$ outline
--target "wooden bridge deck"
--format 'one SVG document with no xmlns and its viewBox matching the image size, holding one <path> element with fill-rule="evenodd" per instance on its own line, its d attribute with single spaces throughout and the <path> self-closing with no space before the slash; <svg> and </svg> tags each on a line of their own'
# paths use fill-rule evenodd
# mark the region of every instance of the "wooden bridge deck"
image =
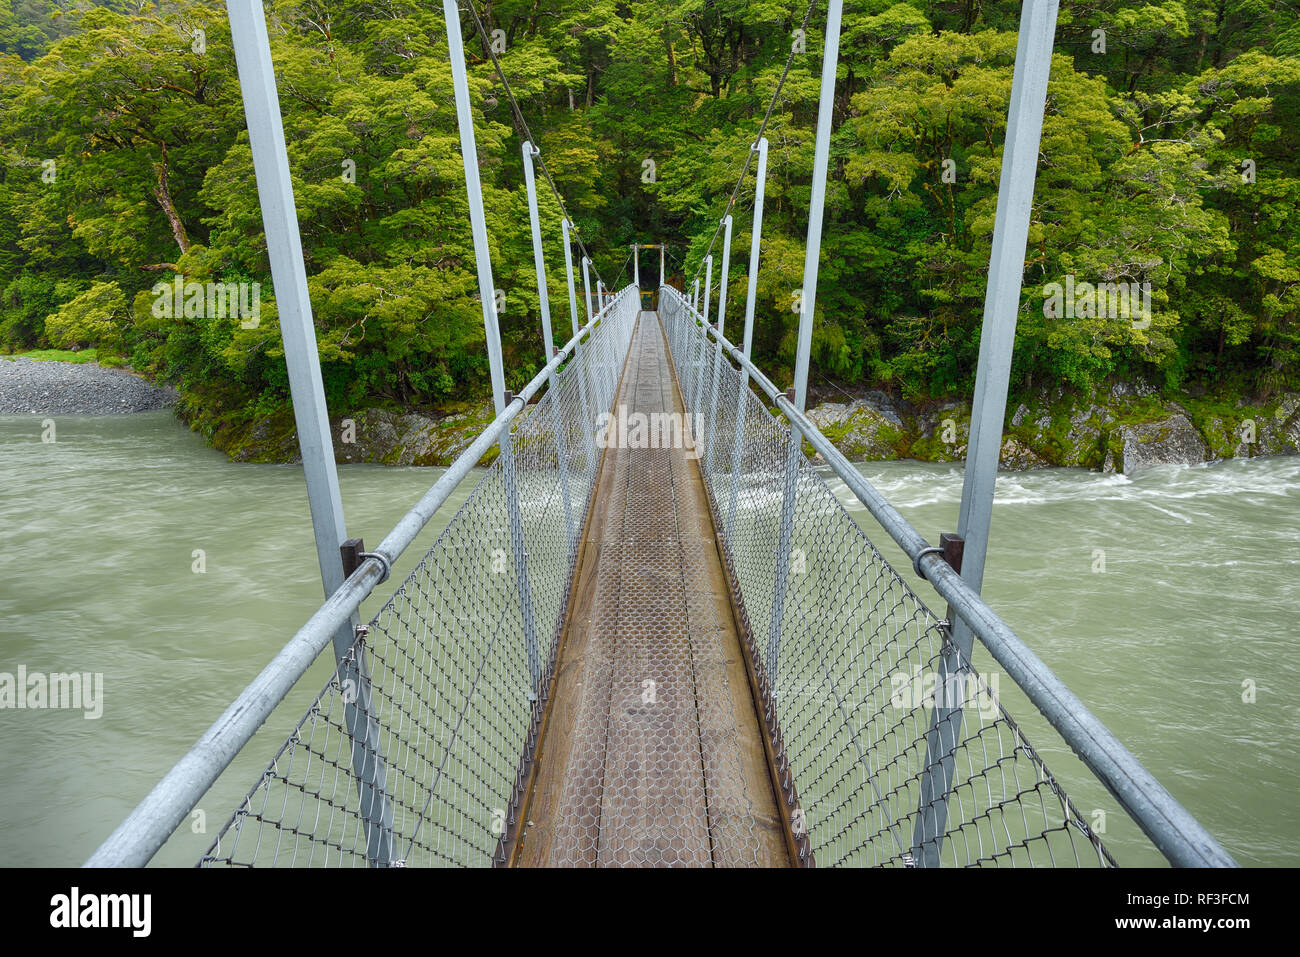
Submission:
<svg viewBox="0 0 1300 957">
<path fill-rule="evenodd" d="M 637 433 L 629 428 L 628 443 L 611 443 L 604 453 L 577 568 L 573 597 L 522 819 L 522 831 L 509 856 L 515 866 L 789 866 L 790 859 L 736 623 L 698 464 L 691 448 L 636 448 Z M 637 414 L 684 412 L 657 314 L 640 314 L 617 397 L 634 426 Z"/>
</svg>

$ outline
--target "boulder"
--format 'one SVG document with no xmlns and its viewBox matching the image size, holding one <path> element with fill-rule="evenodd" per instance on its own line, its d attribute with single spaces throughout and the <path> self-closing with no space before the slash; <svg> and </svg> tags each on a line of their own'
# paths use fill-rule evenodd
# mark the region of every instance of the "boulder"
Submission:
<svg viewBox="0 0 1300 957">
<path fill-rule="evenodd" d="M 1150 467 L 1175 464 L 1182 465 L 1200 464 L 1209 461 L 1209 451 L 1200 434 L 1184 412 L 1179 411 L 1158 420 L 1122 427 L 1119 431 L 1120 453 L 1123 472 L 1126 476 Z"/>
<path fill-rule="evenodd" d="M 879 408 L 875 403 L 862 399 L 855 399 L 847 403 L 823 403 L 808 412 L 808 417 L 849 460 L 873 460 L 894 459 L 897 454 L 895 446 L 903 424 L 898 415 L 890 409 Z"/>
<path fill-rule="evenodd" d="M 1003 441 L 999 461 L 999 468 L 1006 470 L 1019 471 L 1047 467 L 1051 464 L 1036 453 L 1011 436 L 1006 436 Z"/>
</svg>

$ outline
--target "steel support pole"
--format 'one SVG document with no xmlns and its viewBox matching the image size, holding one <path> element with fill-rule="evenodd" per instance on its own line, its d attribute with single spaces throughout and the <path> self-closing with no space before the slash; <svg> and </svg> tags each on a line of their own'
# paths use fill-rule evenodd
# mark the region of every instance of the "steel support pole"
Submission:
<svg viewBox="0 0 1300 957">
<path fill-rule="evenodd" d="M 692 309 L 698 311 L 699 301 L 699 292 L 700 282 L 698 277 L 694 279 L 693 284 L 690 304 Z"/>
<path fill-rule="evenodd" d="M 706 477 L 712 473 L 713 453 L 716 426 L 719 382 L 723 360 L 721 338 L 725 333 L 725 314 L 728 286 L 729 264 L 733 222 L 732 216 L 728 214 L 723 220 L 724 238 L 720 277 L 720 286 L 718 304 L 717 327 L 719 339 L 716 345 L 713 373 L 709 397 L 706 403 L 708 418 L 704 473 Z"/>
<path fill-rule="evenodd" d="M 227 4 L 265 232 L 319 563 L 326 598 L 334 594 L 345 581 L 340 547 L 348 539 L 341 500 L 285 140 L 262 0 L 228 0 Z M 355 701 L 345 703 L 345 721 L 351 740 L 351 761 L 367 831 L 367 859 L 373 866 L 387 866 L 391 860 L 393 812 L 384 790 L 386 772 L 380 753 L 380 731 L 372 710 L 371 687 L 364 655 L 351 656 L 350 650 L 356 641 L 359 617 L 355 614 L 332 635 L 339 680 L 356 688 Z"/>
<path fill-rule="evenodd" d="M 555 352 L 552 334 L 549 299 L 544 262 L 533 159 L 540 151 L 529 141 L 522 144 L 523 163 L 528 201 L 543 339 L 544 362 L 549 363 Z M 572 510 L 564 427 L 560 419 L 561 411 L 552 400 L 551 413 L 553 418 L 558 470 L 569 546 L 571 552 L 576 545 L 577 534 Z M 548 380 L 548 392 L 554 392 L 556 381 L 553 371 Z"/>
<path fill-rule="evenodd" d="M 768 147 L 768 140 L 763 136 L 753 147 L 758 154 L 749 264 L 747 277 L 745 315 L 742 351 L 747 360 L 751 358 L 752 343 L 761 242 L 761 234 Z M 732 484 L 726 528 L 729 540 L 733 535 L 739 488 L 739 480 L 742 461 L 745 414 L 749 377 L 748 369 L 741 363 L 740 371 L 742 377 L 736 412 L 736 431 L 733 451 Z"/>
<path fill-rule="evenodd" d="M 842 0 L 830 0 L 828 8 L 825 47 L 822 68 L 820 95 L 807 237 L 806 241 L 800 316 L 795 367 L 795 405 L 801 412 L 805 410 L 820 253 L 829 158 L 829 143 L 833 118 L 833 105 L 842 9 Z"/>
<path fill-rule="evenodd" d="M 569 307 L 572 329 L 572 335 L 576 337 L 580 330 L 576 294 L 570 235 L 570 224 L 566 217 L 561 223 L 564 249 L 566 274 L 569 297 Z"/>
<path fill-rule="evenodd" d="M 586 451 L 588 474 L 593 475 L 596 453 L 594 445 L 594 420 L 591 416 L 587 390 L 587 379 L 590 371 L 587 362 L 583 356 L 585 349 L 581 344 L 575 344 L 574 356 L 580 366 L 577 370 L 583 419 L 584 446 Z M 566 277 L 569 299 L 569 308 L 574 338 L 578 336 L 580 332 L 570 237 L 570 224 L 566 217 L 561 223 L 565 258 Z"/>
<path fill-rule="evenodd" d="M 961 577 L 977 594 L 981 589 L 990 527 L 1020 293 L 1059 0 L 1023 0 L 989 269 L 974 400 L 957 534 L 965 541 Z M 954 773 L 954 751 L 961 734 L 964 700 L 936 701 L 927 738 L 927 758 L 911 855 L 918 866 L 938 866 L 947 822 L 947 804 Z M 973 646 L 973 634 L 965 622 L 950 612 L 951 646 L 942 658 L 935 688 L 956 690 L 962 699 Z"/>
<path fill-rule="evenodd" d="M 694 408 L 687 411 L 697 412 L 702 410 L 703 372 L 708 341 L 707 333 L 700 339 L 700 351 L 697 363 L 693 399 Z M 712 267 L 714 258 L 710 255 L 706 257 L 706 275 L 704 287 L 704 300 L 701 316 L 706 325 L 709 321 Z"/>
<path fill-rule="evenodd" d="M 584 298 L 586 303 L 587 315 L 587 322 L 590 323 L 594 315 L 593 310 L 592 296 L 589 278 L 589 273 L 590 259 L 584 255 L 581 261 L 583 278 Z"/>
<path fill-rule="evenodd" d="M 794 385 L 794 404 L 801 413 L 805 409 L 825 198 L 842 9 L 842 0 L 829 0 L 820 91 L 803 280 L 801 294 Z M 768 655 L 773 679 L 778 660 L 793 536 L 793 516 L 796 502 L 798 473 L 802 451 L 802 433 L 791 422 L 784 480 L 782 517 L 779 535 Z"/>
<path fill-rule="evenodd" d="M 639 291 L 640 287 L 639 262 L 639 253 L 640 245 L 634 244 L 632 247 L 634 263 L 633 280 L 633 284 Z"/>
<path fill-rule="evenodd" d="M 661 288 L 665 284 L 666 268 L 666 245 L 660 244 L 659 248 L 660 252 L 660 269 L 659 284 Z"/>
<path fill-rule="evenodd" d="M 478 160 L 457 0 L 443 0 L 462 154 L 481 302 L 484 319 L 495 411 L 499 416 L 505 407 L 505 387 L 499 328 L 478 165 Z M 500 448 L 515 571 L 524 639 L 535 691 L 540 683 L 540 660 L 535 629 L 535 621 L 510 435 L 507 431 L 501 438 Z"/>
</svg>

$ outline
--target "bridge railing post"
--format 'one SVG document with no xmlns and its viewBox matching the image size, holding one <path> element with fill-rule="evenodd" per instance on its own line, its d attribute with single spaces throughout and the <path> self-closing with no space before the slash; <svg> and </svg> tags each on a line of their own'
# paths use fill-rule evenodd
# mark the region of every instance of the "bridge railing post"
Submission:
<svg viewBox="0 0 1300 957">
<path fill-rule="evenodd" d="M 295 204 L 262 0 L 228 0 L 227 5 L 267 244 L 318 557 L 326 598 L 334 594 L 346 580 L 340 549 L 348 539 L 346 531 Z M 379 748 L 379 727 L 372 708 L 370 680 L 363 654 L 351 654 L 359 636 L 360 618 L 356 613 L 332 635 L 340 682 L 351 682 L 357 694 L 345 704 L 345 722 L 351 742 L 351 762 L 367 833 L 367 860 L 374 866 L 386 866 L 391 862 L 393 810 L 385 792 L 386 769 Z"/>
<path fill-rule="evenodd" d="M 763 137 L 752 147 L 758 155 L 749 265 L 747 277 L 745 315 L 742 351 L 746 360 L 751 360 L 751 355 L 764 200 L 768 145 L 767 139 Z M 749 382 L 749 372 L 743 362 L 740 366 L 741 380 L 737 403 L 735 436 L 732 459 L 732 482 L 726 522 L 726 530 L 729 540 L 734 533 L 735 522 L 743 457 L 743 442 L 745 431 L 745 411 Z"/>
<path fill-rule="evenodd" d="M 591 414 L 588 392 L 588 381 L 590 374 L 587 362 L 583 361 L 583 356 L 589 346 L 579 342 L 574 349 L 573 360 L 578 366 L 577 370 L 583 426 L 582 431 L 584 448 L 587 460 L 587 476 L 594 476 L 596 453 L 594 439 L 594 420 Z M 570 224 L 567 218 L 562 218 L 562 230 L 571 323 L 574 337 L 578 336 L 580 331 L 570 235 Z"/>
<path fill-rule="evenodd" d="M 581 261 L 583 281 L 584 298 L 586 305 L 586 313 L 587 323 L 590 323 L 594 315 L 593 309 L 592 296 L 589 275 L 590 259 L 584 255 Z"/>
<path fill-rule="evenodd" d="M 843 0 L 829 0 L 819 97 L 819 102 L 803 280 L 799 303 L 799 319 L 793 403 L 800 414 L 805 410 L 817 280 L 822 232 L 836 73 Z M 793 535 L 793 517 L 803 436 L 798 427 L 791 421 L 784 479 L 782 518 L 777 550 L 771 628 L 769 639 L 770 679 L 775 684 Z"/>
<path fill-rule="evenodd" d="M 992 244 L 976 382 L 957 534 L 964 542 L 960 576 L 977 594 L 981 589 L 989 534 L 1019 302 L 1059 0 L 1023 0 Z M 917 866 L 939 866 L 947 820 L 947 806 L 954 773 L 954 753 L 963 722 L 965 682 L 954 678 L 970 665 L 974 636 L 968 624 L 950 610 L 951 631 L 941 661 L 935 688 L 954 690 L 956 701 L 945 697 L 932 708 L 912 852 Z"/>
<path fill-rule="evenodd" d="M 724 334 L 731 239 L 733 220 L 729 214 L 723 219 L 724 237 L 718 305 L 717 328 L 719 339 L 716 343 L 711 387 L 705 402 L 707 409 L 706 447 L 704 463 L 704 476 L 706 481 L 710 481 L 713 469 L 715 438 L 717 419 L 718 394 L 723 356 L 721 338 Z"/>
<path fill-rule="evenodd" d="M 478 165 L 478 159 L 457 0 L 442 0 L 447 29 L 458 124 L 481 303 L 484 320 L 495 411 L 499 416 L 507 404 L 498 319 Z M 540 665 L 531 588 L 528 571 L 515 471 L 511 432 L 506 430 L 499 441 L 522 629 L 535 694 L 540 682 Z"/>
<path fill-rule="evenodd" d="M 704 380 L 703 376 L 708 340 L 707 333 L 698 339 L 698 356 L 692 351 L 695 367 L 694 383 L 691 395 L 692 408 L 686 411 L 695 412 L 701 411 L 702 404 L 701 400 Z M 705 260 L 706 274 L 704 288 L 704 307 L 701 315 L 706 324 L 710 310 L 711 279 L 713 263 L 713 258 L 711 254 Z"/>
<path fill-rule="evenodd" d="M 525 142 L 522 147 L 538 293 L 543 339 L 544 363 L 550 363 L 555 351 L 552 333 L 549 301 L 539 220 L 533 159 L 539 152 L 531 142 Z M 568 471 L 568 455 L 560 409 L 553 395 L 550 408 L 554 426 L 558 472 L 562 497 L 567 538 L 570 552 L 575 549 L 577 532 L 574 522 Z M 553 371 L 548 378 L 548 395 L 555 392 L 556 377 Z"/>
</svg>

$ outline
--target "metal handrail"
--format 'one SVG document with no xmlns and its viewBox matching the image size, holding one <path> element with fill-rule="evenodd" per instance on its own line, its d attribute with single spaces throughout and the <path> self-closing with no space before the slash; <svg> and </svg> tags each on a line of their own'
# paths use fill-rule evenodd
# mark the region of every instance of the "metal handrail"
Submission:
<svg viewBox="0 0 1300 957">
<path fill-rule="evenodd" d="M 1233 867 L 1239 866 L 1204 827 L 1185 809 L 1115 736 L 987 604 L 823 434 L 735 345 L 722 336 L 675 288 L 663 286 L 660 294 L 678 298 L 687 316 L 691 317 L 753 381 L 823 458 L 829 468 L 840 478 L 980 641 L 1161 852 L 1174 866 Z"/>
<path fill-rule="evenodd" d="M 347 624 L 376 586 L 386 578 L 386 570 L 408 547 L 473 468 L 510 427 L 513 420 L 580 343 L 625 296 L 637 294 L 634 286 L 627 286 L 612 298 L 503 409 L 403 518 L 399 520 L 370 557 L 365 558 L 341 587 L 335 591 L 191 748 L 85 862 L 85 867 L 141 867 L 148 863 L 326 647 L 338 629 Z"/>
</svg>

